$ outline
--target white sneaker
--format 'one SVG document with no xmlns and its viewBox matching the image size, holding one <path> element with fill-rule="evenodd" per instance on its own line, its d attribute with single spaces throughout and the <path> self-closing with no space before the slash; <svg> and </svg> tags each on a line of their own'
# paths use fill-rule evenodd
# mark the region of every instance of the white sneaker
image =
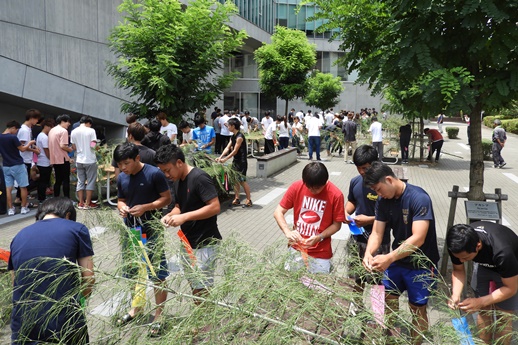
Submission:
<svg viewBox="0 0 518 345">
<path fill-rule="evenodd" d="M 11 208 L 9 208 L 8 211 L 8 216 L 12 216 L 15 215 L 15 208 L 13 207 Z"/>
<path fill-rule="evenodd" d="M 20 213 L 22 214 L 26 214 L 30 212 L 30 208 L 28 207 L 21 207 L 21 209 Z"/>
</svg>

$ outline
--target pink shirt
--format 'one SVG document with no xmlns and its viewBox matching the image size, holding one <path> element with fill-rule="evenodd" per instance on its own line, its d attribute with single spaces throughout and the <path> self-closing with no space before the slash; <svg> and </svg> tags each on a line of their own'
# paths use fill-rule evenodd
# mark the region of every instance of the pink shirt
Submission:
<svg viewBox="0 0 518 345">
<path fill-rule="evenodd" d="M 50 164 L 62 164 L 66 161 L 69 161 L 70 159 L 67 152 L 62 149 L 61 146 L 69 144 L 69 140 L 68 131 L 64 128 L 58 125 L 51 129 L 48 135 L 48 145 L 50 157 Z"/>
</svg>

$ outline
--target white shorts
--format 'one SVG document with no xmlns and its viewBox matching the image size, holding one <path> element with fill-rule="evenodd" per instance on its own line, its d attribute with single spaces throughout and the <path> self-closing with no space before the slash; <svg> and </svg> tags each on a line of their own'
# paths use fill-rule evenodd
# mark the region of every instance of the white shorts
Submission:
<svg viewBox="0 0 518 345">
<path fill-rule="evenodd" d="M 307 270 L 311 273 L 322 273 L 329 274 L 331 271 L 331 260 L 327 259 L 315 258 L 308 256 Z M 297 271 L 303 268 L 306 264 L 300 252 L 290 247 L 289 250 L 289 257 L 285 263 L 285 270 L 290 271 Z"/>
<path fill-rule="evenodd" d="M 183 245 L 181 247 L 181 260 L 184 273 L 191 286 L 192 289 L 204 289 L 213 286 L 214 282 L 214 277 L 215 265 L 217 257 L 217 245 L 211 245 L 197 249 L 192 249 L 196 258 L 194 265 L 192 259 Z"/>
</svg>

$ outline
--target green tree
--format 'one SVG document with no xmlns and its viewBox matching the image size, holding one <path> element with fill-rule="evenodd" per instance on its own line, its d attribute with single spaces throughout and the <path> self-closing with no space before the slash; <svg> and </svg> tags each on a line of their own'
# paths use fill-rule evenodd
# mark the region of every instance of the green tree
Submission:
<svg viewBox="0 0 518 345">
<path fill-rule="evenodd" d="M 288 112 L 288 102 L 296 98 L 300 98 L 305 96 L 307 91 L 307 80 L 308 74 L 314 66 L 316 62 L 316 51 L 315 46 L 309 43 L 304 32 L 297 30 L 290 29 L 280 26 L 276 26 L 275 32 L 272 36 L 270 44 L 265 44 L 255 51 L 254 57 L 258 64 L 259 70 L 259 84 L 262 92 L 270 96 L 277 97 L 286 101 L 285 110 L 285 116 Z"/>
<path fill-rule="evenodd" d="M 334 107 L 339 101 L 339 97 L 344 88 L 339 77 L 335 77 L 329 73 L 324 73 L 317 71 L 308 79 L 308 90 L 304 100 L 307 105 L 316 107 L 322 110 L 328 109 Z"/>
<path fill-rule="evenodd" d="M 462 110 L 471 116 L 471 151 L 469 200 L 483 200 L 484 167 L 481 134 L 481 110 L 489 111 L 506 107 L 512 99 L 518 99 L 518 32 L 516 22 L 518 15 L 518 3 L 511 1 L 487 0 L 317 0 L 313 2 L 322 9 L 318 17 L 330 19 L 322 29 L 339 29 L 333 38 L 339 39 L 346 56 L 341 62 L 351 71 L 358 70 L 359 82 L 366 83 L 378 94 L 386 87 L 397 83 L 395 90 L 401 95 L 399 102 L 412 111 L 427 112 L 429 116 L 443 110 L 454 112 Z"/>
<path fill-rule="evenodd" d="M 113 76 L 118 86 L 128 91 L 131 100 L 122 104 L 122 111 L 135 113 L 141 116 L 149 116 L 158 110 L 162 110 L 175 117 L 211 104 L 220 97 L 224 89 L 229 87 L 235 78 L 236 74 L 216 74 L 223 69 L 223 62 L 243 45 L 243 41 L 247 36 L 245 32 L 231 30 L 227 25 L 230 16 L 236 13 L 236 6 L 230 2 L 221 3 L 216 0 L 202 0 L 190 1 L 185 8 L 179 0 L 124 0 L 118 10 L 124 14 L 124 21 L 114 29 L 109 38 L 111 48 L 119 60 L 115 63 L 108 63 L 108 73 Z"/>
</svg>

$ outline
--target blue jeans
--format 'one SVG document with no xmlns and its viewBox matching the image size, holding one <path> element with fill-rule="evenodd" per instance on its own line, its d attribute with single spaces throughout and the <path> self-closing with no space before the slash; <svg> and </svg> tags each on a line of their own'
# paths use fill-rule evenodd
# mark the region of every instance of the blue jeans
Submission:
<svg viewBox="0 0 518 345">
<path fill-rule="evenodd" d="M 308 139 L 308 145 L 309 159 L 311 160 L 313 156 L 313 152 L 317 153 L 316 154 L 316 160 L 320 160 L 321 137 L 319 136 L 310 136 Z"/>
</svg>

